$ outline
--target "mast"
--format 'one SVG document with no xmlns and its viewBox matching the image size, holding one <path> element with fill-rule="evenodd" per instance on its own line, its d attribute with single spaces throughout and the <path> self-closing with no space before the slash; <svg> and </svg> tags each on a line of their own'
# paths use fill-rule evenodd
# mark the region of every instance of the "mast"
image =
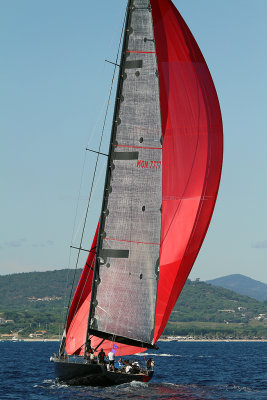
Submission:
<svg viewBox="0 0 267 400">
<path fill-rule="evenodd" d="M 86 342 L 90 344 L 89 336 L 92 335 L 130 345 L 144 347 L 153 347 L 155 309 L 156 304 L 160 243 L 162 191 L 161 169 L 162 151 L 161 136 L 162 138 L 157 65 L 150 0 L 128 0 L 127 13 L 114 112 L 99 230 L 96 254 L 96 263 L 93 279 Z"/>
<path fill-rule="evenodd" d="M 111 172 L 111 161 L 112 145 L 116 124 L 117 123 L 116 118 L 118 111 L 120 103 L 120 95 L 123 76 L 122 75 L 123 67 L 123 63 L 125 56 L 125 52 L 127 36 L 127 31 L 129 23 L 130 15 L 130 10 L 133 0 L 129 0 L 126 9 L 126 15 L 124 33 L 120 62 L 119 67 L 119 74 L 116 93 L 115 102 L 110 140 L 105 181 L 104 188 L 104 193 L 103 197 L 100 217 L 99 228 L 99 232 L 97 242 L 95 261 L 95 266 L 93 275 L 91 295 L 91 299 L 89 311 L 87 328 L 85 346 L 85 352 L 86 352 L 88 344 L 90 348 L 90 322 L 92 317 L 93 307 L 93 302 L 95 294 L 95 289 L 96 283 L 99 278 L 99 273 L 100 261 L 98 256 L 99 252 L 99 247 L 101 236 L 101 228 L 103 224 L 103 220 L 105 217 L 104 211 L 105 203 L 105 194 L 106 194 L 108 178 Z"/>
</svg>

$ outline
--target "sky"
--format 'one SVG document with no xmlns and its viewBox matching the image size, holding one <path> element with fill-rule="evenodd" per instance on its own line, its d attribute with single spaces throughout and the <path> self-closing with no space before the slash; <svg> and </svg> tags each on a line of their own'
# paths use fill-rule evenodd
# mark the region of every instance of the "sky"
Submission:
<svg viewBox="0 0 267 400">
<path fill-rule="evenodd" d="M 126 0 L 45 0 L 0 0 L 0 180 L 1 186 L 0 209 L 0 275 L 22 272 L 51 270 L 74 267 L 75 251 L 70 251 L 70 245 L 78 246 L 81 229 L 81 221 L 85 211 L 92 177 L 92 170 L 96 156 L 85 150 L 86 146 L 97 151 L 113 68 L 105 59 L 114 61 L 126 4 Z M 267 134 L 266 130 L 267 96 L 267 0 L 173 0 L 176 6 L 189 26 L 199 45 L 211 72 L 220 102 L 224 128 L 224 162 L 220 189 L 213 217 L 203 245 L 189 278 L 206 280 L 231 274 L 242 274 L 267 284 L 267 217 L 266 208 Z M 105 167 L 102 158 L 97 175 L 97 185 L 92 198 L 92 207 L 85 235 L 88 249 L 99 216 Z M 102 151 L 108 150 L 112 106 L 108 119 Z M 84 263 L 86 253 L 81 256 L 79 267 Z"/>
</svg>

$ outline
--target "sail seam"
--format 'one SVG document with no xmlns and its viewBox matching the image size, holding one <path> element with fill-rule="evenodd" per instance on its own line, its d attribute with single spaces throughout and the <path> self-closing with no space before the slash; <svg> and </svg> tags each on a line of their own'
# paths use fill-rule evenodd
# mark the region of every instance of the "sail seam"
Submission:
<svg viewBox="0 0 267 400">
<path fill-rule="evenodd" d="M 118 241 L 122 242 L 133 243 L 140 244 L 155 245 L 160 245 L 160 243 L 147 242 L 137 241 L 126 240 L 111 238 L 107 238 L 107 237 L 103 239 L 107 240 Z"/>
<path fill-rule="evenodd" d="M 148 54 L 155 54 L 155 52 L 150 52 L 142 51 L 130 50 L 126 50 L 125 52 L 129 53 L 133 53 Z"/>
<path fill-rule="evenodd" d="M 158 148 L 154 147 L 145 147 L 139 146 L 123 145 L 112 145 L 115 147 L 119 147 L 134 148 L 146 149 L 157 150 L 162 150 L 162 147 Z"/>
</svg>

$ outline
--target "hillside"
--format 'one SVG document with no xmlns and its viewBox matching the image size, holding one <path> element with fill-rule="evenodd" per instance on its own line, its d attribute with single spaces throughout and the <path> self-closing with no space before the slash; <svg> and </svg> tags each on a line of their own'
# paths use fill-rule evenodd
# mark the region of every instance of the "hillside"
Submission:
<svg viewBox="0 0 267 400">
<path fill-rule="evenodd" d="M 41 303 L 59 304 L 63 306 L 65 297 L 68 298 L 71 290 L 72 282 L 74 275 L 74 270 L 62 269 L 63 270 L 58 270 L 43 272 L 20 273 L 8 275 L 0 276 L 0 307 L 7 309 L 27 308 L 37 302 Z M 74 285 L 76 286 L 81 270 L 77 270 L 76 278 Z"/>
<path fill-rule="evenodd" d="M 206 281 L 206 282 L 216 286 L 225 288 L 233 291 L 237 293 L 251 297 L 257 299 L 255 300 L 263 301 L 267 300 L 267 284 L 261 282 L 250 278 L 240 274 L 234 274 L 230 275 Z"/>
<path fill-rule="evenodd" d="M 204 282 L 188 280 L 171 315 L 164 334 L 174 334 L 215 337 L 256 337 L 267 338 L 267 302 L 262 302 Z M 74 270 L 60 270 L 56 271 L 24 273 L 5 276 L 0 276 L 0 334 L 7 334 L 21 330 L 20 335 L 26 337 L 30 334 L 39 335 L 39 331 L 44 331 L 48 338 L 61 332 L 67 306 Z M 81 270 L 78 270 L 75 281 L 77 282 Z M 68 284 L 66 284 L 67 275 L 69 277 Z"/>
<path fill-rule="evenodd" d="M 217 322 L 246 322 L 253 317 L 256 317 L 260 314 L 267 313 L 267 303 L 260 302 L 247 296 L 244 296 L 229 290 L 211 285 L 204 282 L 187 280 L 183 290 L 173 310 L 171 319 L 179 321 L 190 322 L 190 321 Z"/>
<path fill-rule="evenodd" d="M 166 334 L 176 334 L 188 336 L 214 338 L 234 338 L 238 339 L 257 338 L 267 338 L 267 302 L 260 302 L 254 299 L 236 293 L 230 290 L 213 286 L 204 282 L 188 280 L 174 308 L 164 332 Z"/>
</svg>

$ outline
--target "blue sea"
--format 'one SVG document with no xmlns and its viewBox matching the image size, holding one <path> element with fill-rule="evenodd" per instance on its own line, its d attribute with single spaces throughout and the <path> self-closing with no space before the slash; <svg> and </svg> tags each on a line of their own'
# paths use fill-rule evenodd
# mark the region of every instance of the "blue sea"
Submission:
<svg viewBox="0 0 267 400">
<path fill-rule="evenodd" d="M 150 355 L 154 360 L 156 365 L 153 379 L 148 384 L 135 382 L 114 387 L 105 388 L 73 387 L 56 383 L 54 377 L 53 364 L 49 362 L 50 355 L 58 350 L 59 342 L 0 342 L 1 357 L 0 368 L 0 400 L 8 399 L 17 400 L 55 400 L 114 399 L 169 399 L 186 399 L 190 400 L 219 399 L 247 399 L 260 400 L 267 399 L 267 342 L 172 342 L 159 342 L 160 349 L 158 351 L 152 350 L 142 355 L 137 356 L 140 363 Z"/>
</svg>

